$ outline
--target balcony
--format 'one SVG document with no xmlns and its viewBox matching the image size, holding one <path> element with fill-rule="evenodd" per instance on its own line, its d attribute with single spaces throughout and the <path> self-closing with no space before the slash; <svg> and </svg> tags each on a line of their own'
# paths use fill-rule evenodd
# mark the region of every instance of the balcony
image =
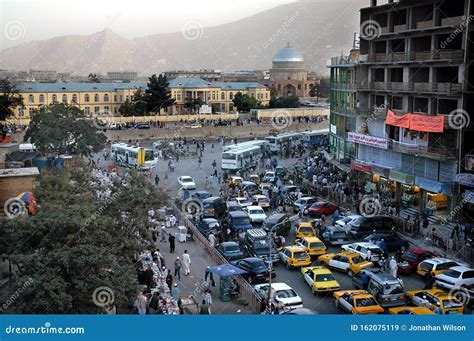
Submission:
<svg viewBox="0 0 474 341">
<path fill-rule="evenodd" d="M 444 61 L 452 63 L 462 63 L 464 58 L 464 50 L 432 50 L 434 51 L 412 52 L 396 52 L 388 54 L 382 53 L 377 54 L 369 55 L 366 63 L 399 63 L 422 62 L 435 62 Z"/>
<path fill-rule="evenodd" d="M 457 152 L 453 147 L 434 146 L 418 145 L 406 143 L 398 142 L 400 141 L 391 140 L 390 143 L 392 150 L 402 153 L 407 154 L 421 156 L 440 161 L 445 161 L 450 160 L 457 159 Z"/>
<path fill-rule="evenodd" d="M 452 96 L 458 95 L 462 90 L 462 84 L 458 83 L 424 83 L 402 82 L 366 82 L 359 82 L 358 89 L 361 90 L 375 91 L 398 92 L 431 93 Z"/>
<path fill-rule="evenodd" d="M 342 106 L 331 105 L 330 108 L 331 111 L 339 115 L 349 117 L 353 117 L 357 116 L 360 112 L 359 110 L 355 108 L 351 108 Z"/>
<path fill-rule="evenodd" d="M 355 91 L 357 88 L 357 83 L 351 83 L 337 82 L 333 82 L 331 85 L 331 90 L 346 90 Z"/>
<path fill-rule="evenodd" d="M 461 26 L 465 20 L 463 17 L 464 16 L 456 16 L 458 17 L 453 17 L 443 18 L 441 21 L 441 26 Z"/>
</svg>

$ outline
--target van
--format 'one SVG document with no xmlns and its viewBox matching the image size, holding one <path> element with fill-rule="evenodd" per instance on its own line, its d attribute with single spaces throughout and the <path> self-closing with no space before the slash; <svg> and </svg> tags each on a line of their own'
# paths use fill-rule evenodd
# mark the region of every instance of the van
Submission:
<svg viewBox="0 0 474 341">
<path fill-rule="evenodd" d="M 242 211 L 242 209 L 240 205 L 235 201 L 228 201 L 227 204 L 227 211 L 230 212 L 238 211 Z"/>
<path fill-rule="evenodd" d="M 250 229 L 246 231 L 242 241 L 243 247 L 249 256 L 254 257 L 260 258 L 265 261 L 269 261 L 270 253 L 271 257 L 272 263 L 277 263 L 279 259 L 277 250 L 273 246 L 269 237 L 265 231 L 260 228 L 255 229 Z M 271 250 L 269 249 L 271 244 Z"/>
<path fill-rule="evenodd" d="M 248 216 L 245 212 L 241 211 L 232 211 L 234 212 L 229 212 L 226 217 L 226 220 L 230 229 L 234 232 L 240 233 L 252 228 L 252 226 L 250 220 Z"/>
<path fill-rule="evenodd" d="M 291 222 L 288 215 L 283 213 L 275 213 L 267 218 L 264 224 L 264 227 L 265 231 L 270 232 L 274 226 L 278 225 L 274 231 L 271 231 L 277 234 L 275 235 L 281 235 L 288 236 L 289 232 L 291 229 Z"/>
<path fill-rule="evenodd" d="M 362 271 L 353 277 L 353 283 L 356 288 L 366 289 L 371 294 L 372 294 L 377 303 L 384 308 L 388 308 L 402 306 L 406 305 L 407 299 L 402 285 L 399 280 L 390 274 L 382 271 L 379 269 L 367 269 Z M 370 277 L 366 288 L 362 288 L 362 283 L 361 276 L 364 271 Z"/>
<path fill-rule="evenodd" d="M 206 218 L 214 218 L 218 219 L 224 216 L 226 211 L 226 205 L 222 198 L 220 197 L 211 197 L 202 201 L 203 209 L 203 216 Z"/>
<path fill-rule="evenodd" d="M 357 239 L 376 232 L 390 232 L 395 226 L 393 219 L 387 216 L 377 216 L 369 217 L 361 216 L 350 223 L 350 229 L 349 231 L 352 236 Z"/>
</svg>

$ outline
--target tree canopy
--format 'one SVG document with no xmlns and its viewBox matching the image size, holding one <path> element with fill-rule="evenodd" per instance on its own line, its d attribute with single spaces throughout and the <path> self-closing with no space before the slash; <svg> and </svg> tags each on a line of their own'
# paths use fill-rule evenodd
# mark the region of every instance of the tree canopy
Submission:
<svg viewBox="0 0 474 341">
<path fill-rule="evenodd" d="M 168 107 L 172 105 L 175 101 L 171 96 L 171 91 L 169 88 L 169 83 L 166 76 L 162 75 L 157 76 L 154 73 L 149 79 L 145 93 L 146 111 L 147 113 L 154 112 L 160 112 L 160 110 Z"/>
<path fill-rule="evenodd" d="M 151 240 L 146 222 L 148 209 L 161 207 L 168 199 L 165 193 L 159 191 L 143 176 L 131 171 L 126 179 L 127 186 L 115 181 L 109 201 L 96 203 L 90 169 L 85 164 L 76 169 L 54 170 L 40 173 L 39 184 L 34 192 L 40 206 L 35 216 L 24 216 L 7 220 L 0 232 L 0 240 L 5 242 L 0 251 L 0 255 L 13 264 L 14 270 L 8 293 L 10 295 L 22 288 L 22 292 L 9 307 L 6 311 L 10 313 L 77 313 L 104 313 L 104 308 L 93 301 L 93 295 L 96 289 L 104 287 L 108 288 L 113 296 L 115 306 L 125 308 L 134 301 L 137 291 L 137 282 L 135 256 L 146 249 L 152 249 Z M 25 283 L 31 284 L 25 287 Z"/>
<path fill-rule="evenodd" d="M 299 98 L 296 96 L 289 96 L 287 97 L 279 97 L 270 99 L 268 107 L 271 108 L 295 108 L 299 107 Z"/>
<path fill-rule="evenodd" d="M 239 92 L 234 96 L 233 103 L 236 108 L 237 106 L 237 110 L 240 111 L 244 112 L 248 112 L 252 109 L 257 109 L 261 107 L 261 103 L 254 97 L 247 94 L 243 94 Z"/>
<path fill-rule="evenodd" d="M 12 84 L 8 79 L 0 79 L 0 120 L 2 121 L 7 119 L 14 114 L 13 110 L 17 107 L 23 105 L 23 98 L 19 91 L 17 87 Z"/>
<path fill-rule="evenodd" d="M 57 156 L 63 154 L 84 155 L 88 156 L 102 149 L 106 140 L 105 134 L 101 133 L 78 107 L 60 103 L 56 103 L 46 107 L 42 107 L 39 111 L 32 116 L 29 128 L 24 136 L 24 140 L 35 144 L 38 150 L 45 155 Z"/>
</svg>

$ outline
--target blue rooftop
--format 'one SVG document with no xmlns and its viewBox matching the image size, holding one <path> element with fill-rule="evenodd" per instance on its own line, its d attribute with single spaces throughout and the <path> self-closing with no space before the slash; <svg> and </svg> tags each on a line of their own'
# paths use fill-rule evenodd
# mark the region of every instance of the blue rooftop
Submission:
<svg viewBox="0 0 474 341">
<path fill-rule="evenodd" d="M 169 81 L 169 87 L 174 88 L 203 88 L 218 87 L 213 85 L 209 82 L 200 78 L 194 77 L 179 77 Z"/>
<path fill-rule="evenodd" d="M 265 86 L 257 82 L 213 82 L 212 84 L 223 89 L 244 90 L 250 88 L 265 88 Z"/>
<path fill-rule="evenodd" d="M 93 91 L 102 92 L 110 92 L 121 89 L 136 89 L 140 88 L 145 89 L 147 84 L 143 83 L 61 83 L 23 83 L 19 85 L 20 92 L 95 92 Z"/>
</svg>

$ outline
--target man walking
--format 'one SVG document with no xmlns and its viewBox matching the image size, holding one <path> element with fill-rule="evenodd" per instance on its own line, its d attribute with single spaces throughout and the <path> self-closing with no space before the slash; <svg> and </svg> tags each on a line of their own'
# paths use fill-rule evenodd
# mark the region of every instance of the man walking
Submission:
<svg viewBox="0 0 474 341">
<path fill-rule="evenodd" d="M 174 263 L 175 268 L 174 275 L 175 278 L 178 278 L 178 280 L 181 280 L 180 275 L 180 271 L 182 264 L 179 257 L 177 257 Z"/>
<path fill-rule="evenodd" d="M 168 240 L 169 241 L 170 249 L 170 253 L 174 253 L 175 249 L 175 237 L 174 235 L 170 233 Z"/>
<path fill-rule="evenodd" d="M 185 250 L 183 255 L 182 256 L 182 263 L 183 265 L 185 277 L 186 275 L 187 277 L 190 273 L 190 269 L 191 261 L 189 254 L 187 252 L 187 250 Z"/>
<path fill-rule="evenodd" d="M 160 185 L 159 184 L 160 179 L 158 175 L 159 174 L 156 174 L 154 179 L 155 185 L 156 186 Z"/>
</svg>

